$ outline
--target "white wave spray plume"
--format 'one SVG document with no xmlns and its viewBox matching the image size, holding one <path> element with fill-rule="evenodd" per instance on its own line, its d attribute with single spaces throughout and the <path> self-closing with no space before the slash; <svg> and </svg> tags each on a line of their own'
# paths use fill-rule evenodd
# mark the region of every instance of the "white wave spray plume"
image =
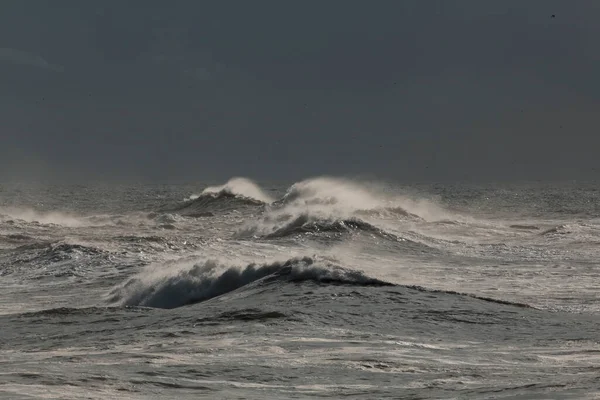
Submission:
<svg viewBox="0 0 600 400">
<path fill-rule="evenodd" d="M 449 217 L 449 213 L 429 199 L 413 199 L 404 194 L 392 193 L 386 185 L 380 183 L 352 181 L 348 179 L 328 177 L 317 177 L 296 183 L 290 187 L 282 200 L 287 208 L 301 208 L 322 211 L 330 210 L 337 214 L 347 215 L 358 211 L 381 210 L 398 208 L 427 220 L 432 220 Z"/>
<path fill-rule="evenodd" d="M 451 218 L 450 213 L 430 200 L 422 198 L 412 198 L 405 194 L 393 193 L 383 184 L 371 183 L 364 183 L 341 178 L 325 177 L 318 177 L 298 182 L 291 186 L 281 200 L 277 201 L 269 208 L 262 221 L 242 229 L 241 234 L 267 235 L 300 217 L 308 222 L 319 220 L 335 220 L 370 216 L 402 216 L 431 221 Z"/>
</svg>

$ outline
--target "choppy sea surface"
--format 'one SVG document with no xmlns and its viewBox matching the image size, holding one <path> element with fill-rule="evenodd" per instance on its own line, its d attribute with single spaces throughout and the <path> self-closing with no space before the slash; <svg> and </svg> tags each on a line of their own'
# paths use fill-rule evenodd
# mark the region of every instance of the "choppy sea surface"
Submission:
<svg viewBox="0 0 600 400">
<path fill-rule="evenodd" d="M 238 177 L 222 185 L 141 185 L 133 186 L 0 184 L 0 397 L 10 399 L 266 399 L 348 398 L 365 399 L 600 399 L 600 184 L 406 185 L 321 177 L 285 185 L 260 184 Z"/>
</svg>

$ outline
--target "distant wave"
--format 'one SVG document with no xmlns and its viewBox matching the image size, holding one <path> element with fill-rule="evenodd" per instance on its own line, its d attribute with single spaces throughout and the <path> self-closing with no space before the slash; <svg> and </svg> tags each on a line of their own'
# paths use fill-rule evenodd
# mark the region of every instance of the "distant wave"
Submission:
<svg viewBox="0 0 600 400">
<path fill-rule="evenodd" d="M 558 235 L 566 235 L 574 232 L 574 227 L 566 224 L 563 225 L 559 225 L 541 232 L 541 235 L 547 236 Z"/>
<path fill-rule="evenodd" d="M 161 209 L 165 212 L 176 212 L 186 216 L 209 217 L 219 212 L 228 211 L 241 207 L 264 205 L 268 214 L 283 214 L 298 215 L 307 212 L 337 219 L 346 219 L 352 217 L 406 218 L 420 220 L 429 220 L 452 219 L 453 215 L 430 200 L 423 198 L 415 198 L 390 192 L 385 185 L 352 181 L 347 179 L 328 177 L 318 177 L 297 182 L 290 186 L 282 196 L 276 200 L 267 194 L 254 182 L 245 178 L 233 178 L 223 185 L 205 188 L 201 193 L 190 196 L 183 203 L 173 207 Z"/>
<path fill-rule="evenodd" d="M 16 207 L 0 207 L 0 222 L 13 225 L 21 225 L 25 224 L 38 225 L 54 225 L 71 228 L 90 227 L 98 227 L 103 226 L 128 224 L 131 221 L 124 220 L 125 215 L 79 215 L 75 213 L 55 211 L 41 211 L 30 208 Z"/>
<path fill-rule="evenodd" d="M 303 234 L 325 234 L 329 233 L 336 234 L 359 232 L 369 233 L 384 238 L 392 240 L 397 240 L 396 236 L 360 219 L 353 217 L 342 219 L 319 218 L 306 213 L 291 217 L 283 221 L 281 225 L 275 225 L 270 232 L 258 225 L 246 229 L 239 232 L 237 236 L 260 236 L 266 239 L 274 239 Z"/>
<path fill-rule="evenodd" d="M 94 247 L 62 242 L 53 242 L 43 241 L 25 244 L 9 250 L 3 255 L 8 261 L 3 267 L 0 275 L 18 274 L 23 277 L 34 280 L 48 278 L 65 278 L 84 275 L 109 259 L 110 253 Z"/>
<path fill-rule="evenodd" d="M 196 194 L 192 195 L 179 204 L 172 206 L 166 206 L 161 208 L 158 212 L 166 213 L 174 213 L 188 217 L 198 218 L 203 217 L 211 217 L 217 214 L 236 210 L 247 207 L 252 207 L 263 206 L 272 202 L 274 200 L 269 196 L 256 184 L 250 180 L 245 178 L 232 178 L 226 184 L 219 186 L 208 187 L 203 190 L 201 194 Z M 148 215 L 149 218 L 156 218 L 158 214 L 155 212 Z"/>
<path fill-rule="evenodd" d="M 211 194 L 228 194 L 247 199 L 251 199 L 261 203 L 270 203 L 274 200 L 268 195 L 254 182 L 246 178 L 237 177 L 231 179 L 223 185 L 205 188 L 202 193 L 202 195 Z"/>
<path fill-rule="evenodd" d="M 36 239 L 35 238 L 28 235 L 20 234 L 10 234 L 6 235 L 0 235 L 0 241 L 7 242 L 13 244 L 17 244 L 30 241 L 34 241 Z"/>
<path fill-rule="evenodd" d="M 72 244 L 60 242 L 40 242 L 42 243 L 37 243 L 20 246 L 16 249 L 22 253 L 28 250 L 34 250 L 38 252 L 34 254 L 34 258 L 46 260 L 52 262 L 56 262 L 76 258 L 81 255 L 96 255 L 105 253 L 102 250 L 92 247 L 76 244 Z M 31 261 L 29 258 L 27 261 Z M 19 261 L 24 262 L 21 260 L 17 260 Z"/>
<path fill-rule="evenodd" d="M 319 177 L 297 182 L 290 186 L 281 198 L 265 206 L 264 211 L 257 220 L 247 222 L 237 233 L 237 238 L 258 237 L 266 239 L 282 238 L 298 235 L 338 236 L 349 233 L 366 233 L 390 240 L 399 240 L 396 236 L 378 227 L 380 220 L 398 220 L 423 221 L 424 217 L 433 218 L 449 217 L 448 213 L 426 200 L 412 200 L 405 196 L 391 193 L 380 185 L 355 182 L 347 179 Z"/>
<path fill-rule="evenodd" d="M 520 230 L 537 230 L 541 229 L 539 227 L 534 225 L 517 224 L 513 224 L 509 226 L 510 228 Z"/>
<path fill-rule="evenodd" d="M 13 223 L 16 221 L 48 225 L 59 225 L 69 227 L 77 227 L 89 225 L 92 225 L 92 223 L 83 218 L 60 212 L 42 212 L 27 208 L 3 207 L 0 210 L 0 221 L 7 223 Z"/>
<path fill-rule="evenodd" d="M 226 190 L 213 193 L 205 193 L 200 195 L 193 200 L 186 201 L 185 203 L 172 207 L 162 209 L 161 212 L 173 212 L 184 216 L 197 218 L 202 217 L 210 217 L 218 213 L 226 212 L 236 210 L 245 207 L 255 207 L 265 205 L 262 201 L 252 198 L 234 194 Z"/>
<path fill-rule="evenodd" d="M 282 198 L 274 202 L 273 206 L 280 209 L 294 210 L 295 209 L 330 210 L 338 213 L 349 214 L 355 211 L 362 210 L 373 210 L 383 208 L 391 205 L 382 193 L 378 193 L 350 180 L 327 177 L 319 177 L 298 182 L 290 186 Z"/>
<path fill-rule="evenodd" d="M 283 197 L 272 204 L 274 209 L 283 209 L 289 212 L 295 210 L 315 210 L 323 213 L 327 212 L 340 216 L 354 215 L 400 217 L 405 217 L 436 220 L 453 216 L 428 199 L 413 199 L 405 195 L 390 192 L 385 186 L 358 182 L 346 179 L 327 177 L 317 177 L 298 182 L 289 187 Z"/>
<path fill-rule="evenodd" d="M 275 262 L 267 264 L 250 264 L 241 268 L 222 265 L 214 261 L 206 261 L 179 272 L 175 275 L 159 277 L 148 281 L 141 277 L 132 278 L 122 286 L 113 290 L 110 296 L 111 302 L 129 306 L 144 306 L 170 309 L 204 301 L 238 289 L 253 283 L 294 282 L 310 281 L 323 284 L 373 286 L 392 286 L 393 284 L 369 277 L 362 272 L 348 269 L 326 262 L 319 262 L 309 257 L 291 259 L 283 262 Z"/>
</svg>

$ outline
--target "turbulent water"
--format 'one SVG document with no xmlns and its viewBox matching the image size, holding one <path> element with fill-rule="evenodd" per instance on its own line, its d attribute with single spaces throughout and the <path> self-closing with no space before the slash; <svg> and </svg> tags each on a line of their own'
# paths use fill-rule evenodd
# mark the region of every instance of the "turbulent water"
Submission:
<svg viewBox="0 0 600 400">
<path fill-rule="evenodd" d="M 290 398 L 464 398 L 579 399 L 600 397 L 600 264 L 600 186 L 570 183 L 559 185 L 433 185 L 407 186 L 329 178 L 310 179 L 290 185 L 259 185 L 238 177 L 221 186 L 58 186 L 0 185 L 0 397 L 13 399 Z"/>
</svg>

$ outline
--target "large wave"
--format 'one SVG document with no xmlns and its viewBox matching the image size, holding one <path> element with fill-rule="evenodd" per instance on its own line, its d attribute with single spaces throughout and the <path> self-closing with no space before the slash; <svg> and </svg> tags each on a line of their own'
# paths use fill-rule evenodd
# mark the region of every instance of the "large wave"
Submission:
<svg viewBox="0 0 600 400">
<path fill-rule="evenodd" d="M 157 276 L 146 277 L 142 275 L 133 278 L 111 292 L 110 298 L 111 302 L 129 306 L 144 306 L 169 309 L 200 302 L 228 293 L 253 283 L 294 282 L 309 281 L 326 284 L 373 286 L 390 286 L 390 283 L 369 277 L 360 271 L 343 268 L 324 260 L 318 260 L 308 257 L 290 259 L 286 261 L 263 264 L 250 264 L 243 267 L 223 265 L 216 261 L 209 260 L 178 271 L 175 275 L 161 274 Z"/>
<path fill-rule="evenodd" d="M 239 231 L 237 237 L 243 238 L 251 236 L 272 239 L 284 238 L 297 235 L 317 235 L 322 234 L 329 235 L 331 234 L 336 235 L 358 233 L 364 233 L 391 240 L 398 240 L 396 236 L 367 222 L 355 217 L 349 217 L 344 219 L 330 218 L 320 218 L 308 213 L 303 213 L 296 216 L 292 215 L 284 215 L 278 220 L 282 223 L 275 222 L 271 227 L 267 224 L 253 225 Z"/>
<path fill-rule="evenodd" d="M 448 216 L 444 211 L 433 203 L 425 200 L 412 200 L 405 196 L 386 191 L 384 186 L 372 184 L 355 182 L 345 179 L 321 177 L 298 182 L 292 185 L 280 199 L 265 207 L 265 211 L 260 218 L 249 222 L 239 230 L 238 237 L 247 237 L 280 238 L 300 234 L 336 235 L 346 233 L 362 232 L 388 239 L 395 239 L 395 236 L 381 228 L 377 219 L 421 221 L 425 218 Z"/>
<path fill-rule="evenodd" d="M 337 285 L 371 287 L 394 287 L 404 290 L 413 290 L 424 293 L 465 297 L 500 305 L 524 308 L 534 308 L 527 304 L 447 290 L 432 289 L 413 285 L 403 285 L 371 277 L 361 271 L 342 267 L 325 258 L 307 257 L 299 257 L 284 261 L 260 264 L 253 263 L 243 266 L 234 266 L 210 260 L 175 269 L 169 268 L 156 274 L 144 272 L 112 290 L 108 299 L 111 305 L 136 306 L 170 309 L 206 301 L 239 290 L 249 290 L 258 286 L 275 285 L 289 283 L 310 282 L 323 285 Z"/>
<path fill-rule="evenodd" d="M 386 212 L 394 216 L 409 216 L 433 220 L 448 217 L 449 213 L 431 201 L 423 198 L 415 199 L 403 194 L 392 192 L 389 187 L 380 184 L 352 181 L 348 179 L 325 177 L 318 177 L 309 179 L 293 184 L 281 199 L 276 201 L 274 205 L 287 211 L 298 209 L 326 212 L 332 212 L 338 215 L 349 215 L 354 214 L 373 215 L 377 212 L 382 213 Z"/>
</svg>

